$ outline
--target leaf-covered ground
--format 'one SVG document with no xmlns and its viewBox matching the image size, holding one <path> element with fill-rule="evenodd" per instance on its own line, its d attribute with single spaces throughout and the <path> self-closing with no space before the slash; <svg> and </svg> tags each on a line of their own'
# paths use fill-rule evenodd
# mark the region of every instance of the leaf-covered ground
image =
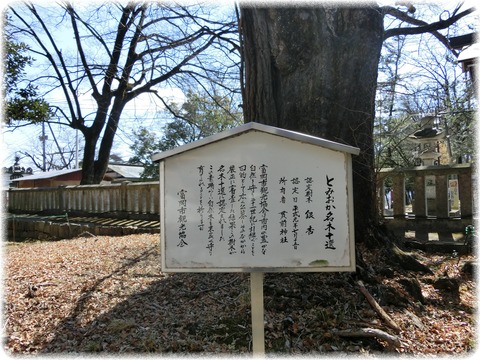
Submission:
<svg viewBox="0 0 480 360">
<path fill-rule="evenodd" d="M 4 292 L 3 311 L 4 349 L 7 354 L 87 353 L 164 353 L 208 355 L 219 354 L 226 356 L 250 353 L 252 348 L 250 314 L 249 274 L 238 273 L 214 274 L 165 274 L 160 271 L 159 235 L 139 235 L 120 237 L 88 237 L 51 242 L 4 243 Z M 421 254 L 421 260 L 434 271 L 433 275 L 398 272 L 373 255 L 364 259 L 372 264 L 373 278 L 364 282 L 368 290 L 402 331 L 395 334 L 372 308 L 359 290 L 357 279 L 351 274 L 288 273 L 264 274 L 265 331 L 265 349 L 268 354 L 293 355 L 326 355 L 350 353 L 462 354 L 475 350 L 475 282 L 460 271 L 466 260 L 473 260 L 472 256 L 431 255 Z M 387 342 L 377 337 L 339 337 L 339 330 L 379 329 L 400 339 L 400 346 L 391 347 Z M 455 279 L 460 286 L 458 293 L 433 288 L 437 278 Z M 421 288 L 420 301 L 408 294 L 406 283 L 416 279 Z"/>
</svg>

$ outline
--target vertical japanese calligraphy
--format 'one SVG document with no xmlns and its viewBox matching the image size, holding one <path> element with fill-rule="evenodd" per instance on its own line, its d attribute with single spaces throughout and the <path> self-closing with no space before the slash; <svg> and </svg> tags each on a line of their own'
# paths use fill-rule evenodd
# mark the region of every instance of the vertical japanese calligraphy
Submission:
<svg viewBox="0 0 480 360">
<path fill-rule="evenodd" d="M 217 271 L 246 271 L 253 268 L 263 271 L 290 269 L 302 269 L 306 271 L 336 271 L 340 269 L 354 269 L 353 220 L 353 208 L 349 196 L 351 188 L 350 158 L 344 153 L 337 150 L 324 149 L 304 142 L 295 141 L 274 135 L 250 132 L 236 137 L 229 138 L 227 144 L 222 141 L 210 143 L 166 156 L 160 166 L 162 267 L 170 271 L 194 271 L 206 272 L 210 269 Z"/>
<path fill-rule="evenodd" d="M 288 243 L 290 237 L 292 241 L 291 245 L 295 251 L 300 247 L 299 237 L 299 232 L 302 231 L 309 236 L 315 234 L 315 220 L 313 206 L 313 185 L 314 181 L 312 176 L 305 177 L 303 180 L 299 177 L 295 176 L 288 180 L 286 176 L 282 176 L 279 180 L 280 205 L 283 210 L 278 213 L 280 216 L 279 222 L 280 226 L 279 229 L 280 243 Z M 292 204 L 287 211 L 287 202 Z M 300 223 L 303 223 L 303 228 L 300 230 Z M 291 229 L 287 226 L 291 224 Z M 287 186 L 289 190 L 287 192 Z M 291 214 L 289 218 L 288 214 Z M 303 191 L 301 190 L 304 186 Z"/>
<path fill-rule="evenodd" d="M 176 246 L 183 247 L 189 244 L 184 240 L 187 238 L 186 229 L 187 218 L 186 213 L 187 205 L 186 194 L 187 190 L 182 189 L 176 194 L 179 196 L 178 205 L 178 221 L 179 225 L 178 230 L 178 236 L 179 242 Z"/>
<path fill-rule="evenodd" d="M 289 177 L 282 176 L 270 184 L 269 165 L 263 164 L 223 164 L 219 165 L 205 164 L 197 165 L 198 175 L 198 206 L 196 210 L 198 217 L 198 229 L 203 232 L 206 226 L 206 248 L 213 257 L 215 244 L 227 240 L 229 256 L 238 253 L 245 255 L 248 251 L 254 257 L 258 250 L 261 255 L 267 255 L 269 244 L 274 241 L 280 244 L 290 244 L 294 251 L 300 248 L 302 235 L 312 236 L 322 224 L 316 217 L 314 190 L 315 180 L 314 175 Z M 334 211 L 333 183 L 334 179 L 327 176 L 326 181 L 327 186 L 325 207 L 326 216 L 323 222 L 328 240 L 324 246 L 328 249 L 335 249 L 333 234 Z M 278 202 L 280 211 L 270 215 L 271 192 L 274 188 L 274 197 Z M 273 221 L 278 230 L 273 238 L 269 230 Z M 208 169 L 206 183 L 204 177 L 205 169 Z M 207 206 L 203 205 L 207 197 Z M 182 206 L 178 211 L 185 211 Z M 183 241 L 182 247 L 188 244 Z"/>
<path fill-rule="evenodd" d="M 287 216 L 289 212 L 285 209 L 286 199 L 286 177 L 281 177 L 278 183 L 280 187 L 280 201 L 281 211 L 279 212 L 280 218 L 279 225 L 280 223 L 280 230 L 279 234 L 280 238 L 280 243 L 288 243 L 288 226 L 287 228 L 288 221 Z"/>
<path fill-rule="evenodd" d="M 240 234 L 239 238 L 240 242 L 240 253 L 245 255 L 246 251 L 246 236 L 245 238 L 246 229 L 245 220 L 247 216 L 246 213 L 246 202 L 247 196 L 245 191 L 246 185 L 245 186 L 246 177 L 246 173 L 247 165 L 239 165 L 240 189 L 240 194 L 238 200 L 241 203 L 239 208 L 240 212 L 238 219 L 240 220 Z"/>
<path fill-rule="evenodd" d="M 255 192 L 257 188 L 256 179 L 256 165 L 250 165 L 250 173 L 249 177 L 250 181 L 250 185 L 248 189 L 250 196 L 250 204 L 249 211 L 250 215 L 249 220 L 249 237 L 251 248 L 251 255 L 254 256 L 255 254 L 256 230 L 256 224 L 257 220 L 256 216 L 257 208 Z"/>
<path fill-rule="evenodd" d="M 334 179 L 333 177 L 329 178 L 326 174 L 326 181 L 327 189 L 325 192 L 326 197 L 325 204 L 326 217 L 324 219 L 326 235 L 325 233 L 326 240 L 325 243 L 325 249 L 336 250 L 335 244 L 334 233 L 335 227 L 332 225 L 335 219 L 335 215 L 334 212 L 336 208 L 334 202 L 335 204 L 333 183 Z"/>
<path fill-rule="evenodd" d="M 305 218 L 308 222 L 307 223 L 307 227 L 305 232 L 308 236 L 313 235 L 315 231 L 314 224 L 315 219 L 314 212 L 312 208 L 313 204 L 312 205 L 313 199 L 313 177 L 307 177 L 304 179 L 305 183 L 305 193 L 304 191 L 305 199 L 305 203 L 307 206 L 305 213 Z"/>
<path fill-rule="evenodd" d="M 268 178 L 267 165 L 263 164 L 260 167 L 260 214 L 261 232 L 260 236 L 261 252 L 265 256 L 268 242 L 268 237 L 267 233 L 268 229 L 268 197 L 269 193 L 268 188 Z"/>
<path fill-rule="evenodd" d="M 219 240 L 224 242 L 224 226 L 226 223 L 225 216 L 226 202 L 225 195 L 226 197 L 225 188 L 225 166 L 221 164 L 218 170 L 218 203 L 217 201 L 219 218 L 218 222 L 220 225 L 220 236 Z"/>
<path fill-rule="evenodd" d="M 292 215 L 292 225 L 293 243 L 292 245 L 295 250 L 297 250 L 299 245 L 298 241 L 298 237 L 299 225 L 300 215 L 298 203 L 299 193 L 299 186 L 300 181 L 298 177 L 295 177 L 290 180 L 292 185 L 291 189 L 291 193 L 293 202 Z"/>
<path fill-rule="evenodd" d="M 229 192 L 229 197 L 230 209 L 228 219 L 229 236 L 228 243 L 228 250 L 230 255 L 236 253 L 236 236 L 234 232 L 236 228 L 236 212 L 234 206 L 236 202 L 236 196 L 235 198 L 236 190 L 236 168 L 234 165 L 230 165 L 228 170 Z"/>
<path fill-rule="evenodd" d="M 207 212 L 208 222 L 208 241 L 207 248 L 209 251 L 209 255 L 213 255 L 214 239 L 214 195 L 213 197 L 215 187 L 213 171 L 213 166 L 211 165 L 209 166 L 208 179 L 207 187 L 208 195 L 208 208 Z M 199 215 L 202 216 L 202 214 Z"/>
<path fill-rule="evenodd" d="M 198 229 L 201 231 L 205 230 L 204 229 L 204 211 L 205 209 L 203 203 L 203 197 L 204 189 L 205 185 L 203 177 L 204 166 L 200 166 L 196 169 L 198 169 L 199 175 L 198 188 L 199 186 L 199 205 L 197 209 L 197 213 L 199 214 L 199 220 Z"/>
</svg>

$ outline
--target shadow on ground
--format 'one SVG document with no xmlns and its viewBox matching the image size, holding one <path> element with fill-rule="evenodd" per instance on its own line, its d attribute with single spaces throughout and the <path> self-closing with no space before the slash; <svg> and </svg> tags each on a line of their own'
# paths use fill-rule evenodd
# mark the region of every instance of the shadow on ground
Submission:
<svg viewBox="0 0 480 360">
<path fill-rule="evenodd" d="M 170 275 L 154 273 L 129 273 L 134 278 L 159 277 L 146 288 L 127 296 L 114 306 L 99 312 L 92 320 L 85 321 L 90 308 L 106 305 L 95 303 L 95 298 L 105 280 L 120 273 L 141 267 L 142 263 L 158 258 L 158 249 L 152 248 L 131 259 L 116 271 L 100 279 L 80 296 L 72 313 L 59 323 L 51 340 L 40 353 L 127 353 L 200 354 L 249 354 L 252 348 L 250 314 L 249 274 L 237 273 L 179 273 Z M 266 351 L 287 355 L 291 352 L 316 355 L 331 351 L 361 351 L 386 352 L 384 345 L 374 339 L 354 339 L 346 341 L 332 335 L 332 329 L 378 324 L 378 318 L 358 291 L 353 274 L 306 274 L 266 274 L 264 287 Z M 453 315 L 473 313 L 473 309 L 461 303 L 457 295 L 441 290 L 440 297 L 434 300 L 426 298 L 426 303 L 434 306 L 436 311 Z M 407 310 L 424 321 L 422 333 L 429 333 L 428 322 L 423 318 L 433 315 L 427 306 L 409 300 L 408 294 L 398 289 L 394 299 L 404 295 L 405 301 L 398 305 L 387 302 L 382 305 L 399 312 Z M 369 285 L 371 293 L 380 298 L 376 291 L 381 287 Z M 411 331 L 412 323 L 402 323 L 406 331 Z"/>
</svg>

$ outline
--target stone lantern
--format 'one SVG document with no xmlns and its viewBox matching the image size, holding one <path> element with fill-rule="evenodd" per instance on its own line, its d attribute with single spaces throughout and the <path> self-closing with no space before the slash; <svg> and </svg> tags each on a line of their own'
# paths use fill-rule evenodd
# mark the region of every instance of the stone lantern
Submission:
<svg viewBox="0 0 480 360">
<path fill-rule="evenodd" d="M 420 129 L 408 136 L 408 140 L 419 145 L 419 149 L 417 157 L 421 160 L 423 166 L 439 165 L 440 153 L 438 147 L 438 141 L 442 140 L 446 138 L 446 131 L 438 127 L 435 123 L 436 116 L 429 115 L 420 119 Z"/>
</svg>

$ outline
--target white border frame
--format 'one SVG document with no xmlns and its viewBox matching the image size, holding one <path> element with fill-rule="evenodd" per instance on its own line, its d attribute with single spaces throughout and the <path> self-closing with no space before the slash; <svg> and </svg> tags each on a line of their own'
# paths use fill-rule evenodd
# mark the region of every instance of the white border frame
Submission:
<svg viewBox="0 0 480 360">
<path fill-rule="evenodd" d="M 354 221 L 353 190 L 352 159 L 350 154 L 344 152 L 346 163 L 347 198 L 349 237 L 349 252 L 350 266 L 329 266 L 289 267 L 244 267 L 240 268 L 236 267 L 228 268 L 222 267 L 200 268 L 175 268 L 166 266 L 166 250 L 165 231 L 163 231 L 163 224 L 165 224 L 165 164 L 163 160 L 159 163 L 160 179 L 160 230 L 161 252 L 161 268 L 162 272 L 192 272 L 197 273 L 220 272 L 243 272 L 247 273 L 256 272 L 344 272 L 355 272 L 356 266 L 355 256 Z"/>
</svg>

